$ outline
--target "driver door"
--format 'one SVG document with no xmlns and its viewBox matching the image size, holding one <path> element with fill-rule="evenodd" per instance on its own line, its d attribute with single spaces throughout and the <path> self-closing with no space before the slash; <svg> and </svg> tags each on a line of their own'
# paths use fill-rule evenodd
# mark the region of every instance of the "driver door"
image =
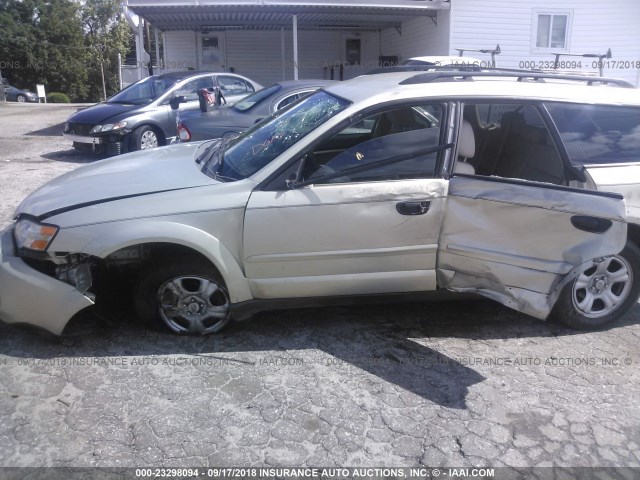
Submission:
<svg viewBox="0 0 640 480">
<path fill-rule="evenodd" d="M 256 298 L 280 298 L 334 296 L 432 290 L 436 288 L 435 272 L 438 236 L 445 206 L 446 180 L 435 176 L 444 150 L 441 124 L 446 112 L 446 105 L 418 105 L 392 108 L 372 115 L 338 132 L 314 147 L 267 185 L 253 192 L 246 208 L 244 236 L 244 267 Z M 287 178 L 299 171 L 299 179 L 312 182 L 292 189 L 287 184 Z"/>
</svg>

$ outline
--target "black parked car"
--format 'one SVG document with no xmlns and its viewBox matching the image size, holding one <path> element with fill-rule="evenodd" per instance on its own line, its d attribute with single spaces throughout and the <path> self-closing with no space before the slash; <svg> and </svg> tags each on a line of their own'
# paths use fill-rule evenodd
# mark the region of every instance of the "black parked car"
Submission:
<svg viewBox="0 0 640 480">
<path fill-rule="evenodd" d="M 5 93 L 5 97 L 7 101 L 14 101 L 22 103 L 29 102 L 38 103 L 39 99 L 36 93 L 30 92 L 29 90 L 25 90 L 9 85 L 4 85 Z"/>
<path fill-rule="evenodd" d="M 246 130 L 262 119 L 312 92 L 338 82 L 327 80 L 298 80 L 280 82 L 256 92 L 233 105 L 224 106 L 205 112 L 198 110 L 180 111 L 177 120 L 178 135 L 182 142 L 220 138 L 224 136 Z"/>
<path fill-rule="evenodd" d="M 172 99 L 180 97 L 182 101 L 179 109 L 190 109 L 199 107 L 197 91 L 204 88 L 219 88 L 229 101 L 236 101 L 261 88 L 259 84 L 239 75 L 229 73 L 189 72 L 175 72 L 147 77 L 127 87 L 106 101 L 77 112 L 68 119 L 63 135 L 73 142 L 73 147 L 79 150 L 100 153 L 117 154 L 126 152 L 151 148 L 171 143 L 175 138 L 176 111 L 171 108 L 170 103 Z"/>
</svg>

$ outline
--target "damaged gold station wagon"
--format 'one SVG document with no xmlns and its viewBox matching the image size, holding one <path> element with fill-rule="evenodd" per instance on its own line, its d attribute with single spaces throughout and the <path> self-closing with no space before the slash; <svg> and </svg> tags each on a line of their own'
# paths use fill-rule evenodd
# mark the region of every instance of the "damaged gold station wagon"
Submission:
<svg viewBox="0 0 640 480">
<path fill-rule="evenodd" d="M 640 287 L 640 163 L 640 94 L 621 81 L 526 72 L 433 72 L 392 73 L 362 77 L 320 90 L 268 118 L 237 137 L 138 152 L 84 166 L 53 180 L 29 196 L 17 209 L 15 223 L 2 233 L 0 260 L 0 318 L 9 323 L 28 323 L 59 335 L 78 313 L 108 302 L 108 287 L 132 282 L 135 308 L 140 319 L 178 333 L 212 333 L 224 327 L 231 319 L 242 320 L 259 310 L 384 295 L 394 299 L 437 290 L 477 293 L 542 320 L 552 316 L 572 327 L 598 327 L 620 318 L 636 302 Z"/>
</svg>

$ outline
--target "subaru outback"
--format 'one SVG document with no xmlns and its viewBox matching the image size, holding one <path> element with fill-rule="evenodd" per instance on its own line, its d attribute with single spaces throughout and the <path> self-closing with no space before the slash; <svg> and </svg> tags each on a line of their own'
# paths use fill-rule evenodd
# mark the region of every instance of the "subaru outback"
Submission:
<svg viewBox="0 0 640 480">
<path fill-rule="evenodd" d="M 383 297 L 393 301 L 435 291 L 469 292 L 489 298 L 538 319 L 554 318 L 576 328 L 597 328 L 617 320 L 635 304 L 640 291 L 640 94 L 621 81 L 525 72 L 403 72 L 360 77 L 319 90 L 277 112 L 238 136 L 141 151 L 83 166 L 48 183 L 27 197 L 16 210 L 14 221 L 0 236 L 0 318 L 7 322 L 32 324 L 59 335 L 85 309 L 99 307 L 110 285 L 131 280 L 136 315 L 148 323 L 181 334 L 204 334 L 219 331 L 231 320 L 244 320 L 259 310 Z"/>
</svg>

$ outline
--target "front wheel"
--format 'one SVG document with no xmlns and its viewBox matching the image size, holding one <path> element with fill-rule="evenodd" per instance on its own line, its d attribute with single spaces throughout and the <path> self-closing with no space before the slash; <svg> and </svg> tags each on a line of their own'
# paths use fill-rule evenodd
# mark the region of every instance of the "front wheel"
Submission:
<svg viewBox="0 0 640 480">
<path fill-rule="evenodd" d="M 27 102 L 26 101 L 26 97 L 23 95 L 18 95 L 17 97 L 17 101 L 21 103 Z"/>
<path fill-rule="evenodd" d="M 599 328 L 615 321 L 630 309 L 636 302 L 640 293 L 640 249 L 634 243 L 628 242 L 622 252 L 616 255 L 594 260 L 592 264 L 580 273 L 574 281 L 565 286 L 552 313 L 553 318 L 568 327 L 580 329 L 588 329 Z"/>
<path fill-rule="evenodd" d="M 180 334 L 206 334 L 218 332 L 230 322 L 229 314 L 230 302 L 228 293 L 223 281 L 213 267 L 188 258 L 178 259 L 164 265 L 153 265 L 141 274 L 134 293 L 134 300 L 136 311 L 141 320 L 159 329 Z"/>
<path fill-rule="evenodd" d="M 158 147 L 159 143 L 159 137 L 155 130 L 149 126 L 141 126 L 134 130 L 131 135 L 130 144 L 131 148 L 129 149 L 132 151 L 149 149 Z"/>
</svg>

